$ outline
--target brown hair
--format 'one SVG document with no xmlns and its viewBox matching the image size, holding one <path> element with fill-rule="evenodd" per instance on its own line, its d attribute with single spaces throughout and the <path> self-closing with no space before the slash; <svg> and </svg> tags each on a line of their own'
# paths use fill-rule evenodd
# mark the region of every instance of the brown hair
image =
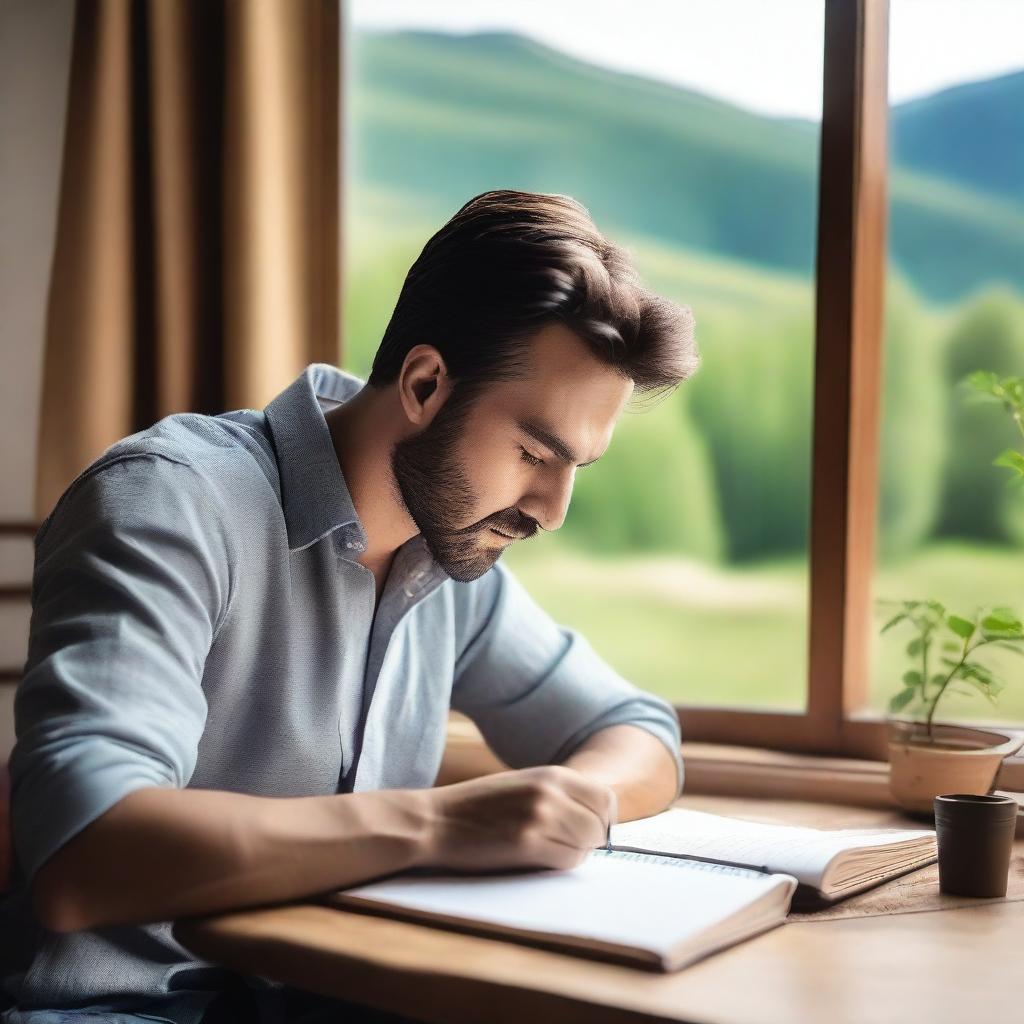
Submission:
<svg viewBox="0 0 1024 1024">
<path fill-rule="evenodd" d="M 569 196 L 496 189 L 473 197 L 429 240 L 408 272 L 367 381 L 378 387 L 395 381 L 408 350 L 423 342 L 438 348 L 457 387 L 465 382 L 472 391 L 489 382 L 516 377 L 523 367 L 519 359 L 528 337 L 550 322 L 561 321 L 587 342 L 596 356 L 633 380 L 635 393 L 666 392 L 696 373 L 699 363 L 691 309 L 658 296 L 643 287 L 625 249 L 601 235 L 585 207 Z"/>
</svg>

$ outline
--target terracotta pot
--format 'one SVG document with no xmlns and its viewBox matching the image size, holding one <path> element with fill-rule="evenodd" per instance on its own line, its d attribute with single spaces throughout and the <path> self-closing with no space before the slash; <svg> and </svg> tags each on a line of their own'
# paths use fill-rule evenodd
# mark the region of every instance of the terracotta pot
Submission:
<svg viewBox="0 0 1024 1024">
<path fill-rule="evenodd" d="M 897 802 L 909 811 L 932 813 L 934 797 L 941 794 L 958 793 L 986 794 L 990 792 L 1003 759 L 1017 751 L 1024 743 L 1024 732 L 934 724 L 934 740 L 930 742 L 923 724 L 894 720 L 889 723 L 890 790 Z"/>
</svg>

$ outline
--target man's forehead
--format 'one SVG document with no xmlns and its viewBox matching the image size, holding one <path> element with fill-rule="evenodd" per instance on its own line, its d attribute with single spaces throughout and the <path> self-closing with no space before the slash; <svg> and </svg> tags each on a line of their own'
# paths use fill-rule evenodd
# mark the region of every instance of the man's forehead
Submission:
<svg viewBox="0 0 1024 1024">
<path fill-rule="evenodd" d="M 600 359 L 586 342 L 562 323 L 547 325 L 530 338 L 516 357 L 516 376 L 507 381 L 507 396 L 514 401 L 535 404 L 536 408 L 521 410 L 526 414 L 533 412 L 541 413 L 564 406 L 567 396 L 578 395 L 581 405 L 621 406 L 633 392 L 634 383 L 621 370 Z"/>
<path fill-rule="evenodd" d="M 523 362 L 527 376 L 546 379 L 555 377 L 603 375 L 614 370 L 600 360 L 591 347 L 579 334 L 561 322 L 552 322 L 538 329 L 526 342 L 517 358 Z"/>
</svg>

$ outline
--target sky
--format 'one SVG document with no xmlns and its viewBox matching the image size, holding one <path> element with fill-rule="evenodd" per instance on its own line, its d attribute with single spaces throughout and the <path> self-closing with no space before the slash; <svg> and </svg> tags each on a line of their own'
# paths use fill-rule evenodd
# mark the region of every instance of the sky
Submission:
<svg viewBox="0 0 1024 1024">
<path fill-rule="evenodd" d="M 820 119 L 824 0 L 352 0 L 346 11 L 350 25 L 356 29 L 426 28 L 457 33 L 500 29 L 520 32 L 592 63 L 668 81 L 764 114 Z M 890 101 L 896 103 L 963 82 L 982 79 L 1024 69 L 1024 0 L 890 0 Z"/>
</svg>

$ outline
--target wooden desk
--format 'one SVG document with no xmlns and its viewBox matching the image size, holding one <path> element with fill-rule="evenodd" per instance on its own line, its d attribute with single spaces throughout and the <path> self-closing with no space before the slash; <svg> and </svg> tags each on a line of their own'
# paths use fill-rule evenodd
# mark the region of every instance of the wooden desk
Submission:
<svg viewBox="0 0 1024 1024">
<path fill-rule="evenodd" d="M 304 903 L 179 923 L 175 935 L 195 953 L 242 971 L 439 1024 L 519 1024 L 678 1021 L 706 1024 L 846 1024 L 906 1024 L 1013 1018 L 1021 1012 L 1020 936 L 1024 923 L 1024 902 L 947 900 L 943 908 L 895 915 L 793 921 L 668 976 L 503 942 Z M 826 827 L 919 826 L 887 811 L 819 804 L 684 795 L 679 805 L 760 819 Z"/>
</svg>

